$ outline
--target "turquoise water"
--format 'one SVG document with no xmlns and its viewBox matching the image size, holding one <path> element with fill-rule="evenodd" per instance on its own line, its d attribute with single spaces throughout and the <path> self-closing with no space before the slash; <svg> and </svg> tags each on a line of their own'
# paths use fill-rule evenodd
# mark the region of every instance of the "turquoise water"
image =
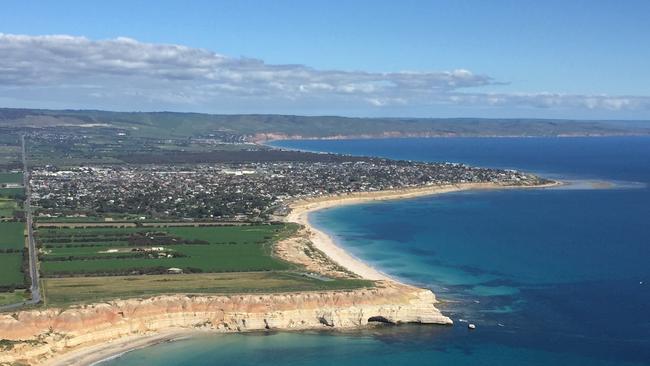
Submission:
<svg viewBox="0 0 650 366">
<path fill-rule="evenodd" d="M 276 143 L 284 147 L 419 160 L 467 162 L 476 165 L 517 168 L 570 179 L 597 179 L 617 182 L 616 189 L 543 189 L 456 193 L 408 200 L 339 207 L 312 213 L 311 222 L 331 234 L 352 253 L 393 276 L 434 290 L 444 302 L 441 308 L 457 322 L 455 327 L 403 326 L 339 334 L 311 332 L 208 336 L 160 345 L 126 354 L 106 365 L 257 365 L 263 362 L 272 365 L 424 365 L 433 364 L 464 365 L 650 365 L 650 189 L 650 138 L 528 138 L 524 139 L 403 139 L 343 141 L 291 141 Z M 460 319 L 478 324 L 478 330 L 469 332 Z"/>
</svg>

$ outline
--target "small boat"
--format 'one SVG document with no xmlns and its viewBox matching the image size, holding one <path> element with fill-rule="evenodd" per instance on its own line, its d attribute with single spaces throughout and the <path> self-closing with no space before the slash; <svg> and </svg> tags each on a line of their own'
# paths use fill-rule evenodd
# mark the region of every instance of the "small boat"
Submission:
<svg viewBox="0 0 650 366">
<path fill-rule="evenodd" d="M 472 323 L 470 323 L 469 325 L 468 323 L 468 327 L 471 331 L 472 330 L 476 329 L 476 325 Z"/>
</svg>

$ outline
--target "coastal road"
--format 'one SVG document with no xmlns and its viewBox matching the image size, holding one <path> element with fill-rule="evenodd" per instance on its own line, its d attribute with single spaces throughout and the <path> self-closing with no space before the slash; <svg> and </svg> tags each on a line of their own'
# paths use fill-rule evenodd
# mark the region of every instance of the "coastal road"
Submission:
<svg viewBox="0 0 650 366">
<path fill-rule="evenodd" d="M 33 220 L 31 204 L 31 192 L 29 182 L 29 172 L 27 162 L 26 144 L 24 134 L 21 137 L 23 172 L 23 182 L 25 193 L 24 207 L 27 231 L 27 241 L 29 257 L 29 262 L 31 282 L 31 300 L 10 305 L 0 306 L 0 311 L 5 311 L 15 309 L 25 305 L 41 303 L 41 297 L 39 275 L 37 259 L 38 261 L 37 250 L 33 230 Z"/>
</svg>

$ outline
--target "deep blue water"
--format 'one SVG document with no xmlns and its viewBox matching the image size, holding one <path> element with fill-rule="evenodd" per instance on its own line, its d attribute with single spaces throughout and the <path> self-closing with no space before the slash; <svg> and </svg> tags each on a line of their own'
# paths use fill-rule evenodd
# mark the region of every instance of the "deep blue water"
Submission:
<svg viewBox="0 0 650 366">
<path fill-rule="evenodd" d="M 333 235 L 343 247 L 392 276 L 433 289 L 442 301 L 442 309 L 456 321 L 455 327 L 404 326 L 339 334 L 313 332 L 210 336 L 161 345 L 133 352 L 106 364 L 115 365 L 273 365 L 493 365 L 650 365 L 650 189 L 650 138 L 399 139 L 336 141 L 284 141 L 274 145 L 300 149 L 416 160 L 461 162 L 485 166 L 516 168 L 568 179 L 596 179 L 618 182 L 615 189 L 542 189 L 455 193 L 407 200 L 339 207 L 312 213 L 311 222 Z M 477 324 L 477 331 L 468 331 L 461 318 Z"/>
</svg>

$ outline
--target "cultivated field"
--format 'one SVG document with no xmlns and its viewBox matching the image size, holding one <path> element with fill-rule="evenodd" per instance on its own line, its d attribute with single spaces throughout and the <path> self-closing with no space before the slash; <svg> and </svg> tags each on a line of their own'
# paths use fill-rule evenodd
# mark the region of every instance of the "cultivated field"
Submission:
<svg viewBox="0 0 650 366">
<path fill-rule="evenodd" d="M 24 196 L 24 189 L 22 188 L 0 188 L 0 197 L 11 198 L 15 198 Z"/>
<path fill-rule="evenodd" d="M 181 269 L 185 273 L 278 271 L 291 269 L 295 266 L 271 256 L 271 245 L 281 236 L 289 235 L 294 229 L 291 225 L 253 225 L 249 226 L 130 228 L 40 228 L 37 235 L 40 249 L 41 270 L 44 277 L 56 277 L 86 275 L 162 274 L 173 268 Z"/>
<path fill-rule="evenodd" d="M 14 211 L 18 209 L 18 204 L 15 200 L 11 199 L 8 199 L 0 198 L 0 218 L 9 218 L 13 217 Z"/>
<path fill-rule="evenodd" d="M 43 276 L 43 287 L 46 305 L 61 306 L 76 303 L 103 301 L 118 298 L 139 297 L 158 294 L 176 294 L 259 293 L 358 288 L 372 285 L 371 281 L 351 279 L 329 279 L 308 275 L 297 265 L 288 263 L 272 256 L 272 246 L 276 241 L 293 234 L 297 227 L 293 224 L 180 227 L 167 226 L 155 227 L 116 227 L 38 228 L 37 238 L 40 248 L 41 271 Z M 169 274 L 170 268 L 182 269 L 183 274 Z"/>
<path fill-rule="evenodd" d="M 25 239 L 24 234 L 25 224 L 21 222 L 0 222 L 0 294 L 4 290 L 14 288 L 24 287 L 24 275 L 22 269 L 23 251 L 25 247 Z M 9 294 L 5 296 L 13 296 Z"/>
<path fill-rule="evenodd" d="M 0 222 L 0 252 L 3 252 L 9 249 L 12 250 L 22 250 L 25 246 L 25 224 L 22 222 Z"/>
<path fill-rule="evenodd" d="M 22 173 L 18 172 L 19 173 L 9 172 L 0 172 L 0 184 L 12 183 L 16 183 L 18 184 L 22 183 L 23 178 Z"/>
<path fill-rule="evenodd" d="M 21 270 L 23 256 L 21 251 L 16 253 L 0 253 L 0 293 L 5 289 L 12 287 L 15 288 L 24 286 L 24 276 Z"/>
<path fill-rule="evenodd" d="M 2 145 L 5 143 L 9 143 L 14 144 L 19 142 L 17 141 L 6 141 L 0 136 L 0 168 L 6 169 L 17 168 L 20 164 L 20 160 L 21 150 L 20 146 L 10 145 Z"/>
</svg>

